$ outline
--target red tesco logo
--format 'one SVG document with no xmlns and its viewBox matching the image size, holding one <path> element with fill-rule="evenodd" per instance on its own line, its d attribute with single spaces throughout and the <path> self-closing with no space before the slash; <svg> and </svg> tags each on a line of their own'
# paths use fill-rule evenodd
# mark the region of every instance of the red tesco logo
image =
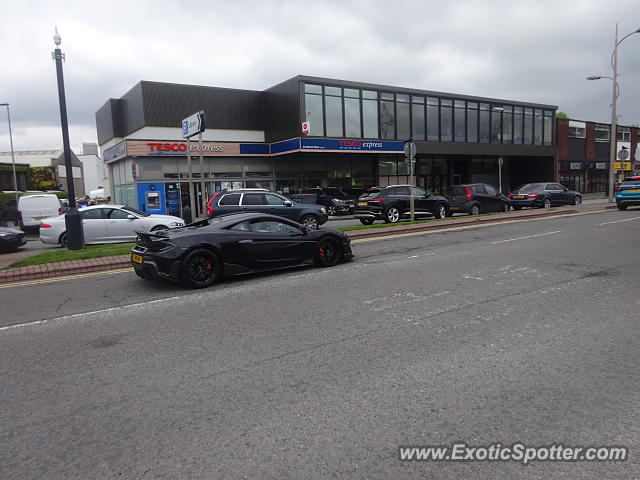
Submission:
<svg viewBox="0 0 640 480">
<path fill-rule="evenodd" d="M 183 152 L 187 150 L 187 146 L 186 143 L 159 143 L 151 142 L 147 144 L 151 152 Z"/>
</svg>

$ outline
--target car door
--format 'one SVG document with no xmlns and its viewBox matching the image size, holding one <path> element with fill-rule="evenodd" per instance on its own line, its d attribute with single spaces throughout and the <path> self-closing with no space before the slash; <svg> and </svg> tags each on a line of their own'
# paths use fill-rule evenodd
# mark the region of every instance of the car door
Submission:
<svg viewBox="0 0 640 480">
<path fill-rule="evenodd" d="M 134 241 L 136 238 L 135 230 L 146 230 L 147 229 L 140 218 L 130 212 L 115 208 L 113 208 L 106 213 L 107 220 L 108 240 L 114 242 Z"/>
<path fill-rule="evenodd" d="M 265 213 L 269 213 L 269 207 L 270 206 L 266 205 L 265 193 L 252 192 L 250 193 L 243 193 L 241 201 L 241 211 L 252 212 Z"/>
<path fill-rule="evenodd" d="M 107 241 L 108 238 L 106 213 L 108 209 L 101 208 L 80 209 L 80 215 L 82 220 L 85 244 L 98 243 Z"/>
<path fill-rule="evenodd" d="M 497 190 L 493 186 L 489 185 L 484 185 L 485 195 L 485 200 L 488 207 L 483 211 L 498 212 L 503 210 L 503 203 L 502 196 L 498 194 Z"/>
<path fill-rule="evenodd" d="M 393 203 L 397 204 L 400 208 L 401 215 L 405 216 L 408 215 L 410 208 L 410 190 L 409 186 L 399 186 L 392 189 L 389 194 L 389 199 L 394 201 Z"/>
<path fill-rule="evenodd" d="M 558 189 L 563 204 L 573 204 L 574 196 L 574 192 L 568 189 L 562 185 L 560 184 L 554 184 L 554 186 Z"/>
<path fill-rule="evenodd" d="M 414 206 L 415 214 L 420 216 L 433 215 L 432 210 L 433 206 L 431 206 L 432 202 L 429 201 L 427 195 L 425 191 L 421 189 L 416 187 L 412 187 L 412 190 L 414 198 Z"/>
<path fill-rule="evenodd" d="M 296 222 L 300 217 L 298 210 L 294 206 L 293 202 L 286 198 L 273 193 L 265 193 L 264 195 L 266 206 L 265 212 L 287 218 Z"/>
<path fill-rule="evenodd" d="M 564 196 L 564 192 L 562 187 L 558 184 L 549 183 L 545 185 L 545 193 L 550 199 L 552 205 L 561 205 L 565 203 Z"/>
<path fill-rule="evenodd" d="M 250 262 L 250 267 L 259 270 L 274 269 L 301 264 L 305 260 L 313 257 L 313 246 L 315 242 L 308 237 L 301 229 L 286 222 L 269 219 L 253 219 L 249 224 L 251 232 L 244 238 L 238 241 Z"/>
</svg>

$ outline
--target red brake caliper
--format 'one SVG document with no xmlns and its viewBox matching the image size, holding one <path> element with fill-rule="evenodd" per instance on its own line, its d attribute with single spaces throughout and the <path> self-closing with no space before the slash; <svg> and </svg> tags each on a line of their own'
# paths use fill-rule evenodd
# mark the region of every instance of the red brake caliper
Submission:
<svg viewBox="0 0 640 480">
<path fill-rule="evenodd" d="M 320 257 L 324 258 L 325 254 L 324 248 L 322 247 L 320 247 L 319 251 Z"/>
</svg>

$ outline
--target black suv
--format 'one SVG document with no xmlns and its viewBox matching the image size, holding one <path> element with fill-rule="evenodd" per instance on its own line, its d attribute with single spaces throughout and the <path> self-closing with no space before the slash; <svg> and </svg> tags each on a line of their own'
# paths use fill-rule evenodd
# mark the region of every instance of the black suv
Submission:
<svg viewBox="0 0 640 480">
<path fill-rule="evenodd" d="M 327 213 L 331 216 L 341 214 L 352 214 L 354 207 L 354 200 L 337 187 L 316 187 L 303 190 L 302 194 L 289 196 L 293 199 L 305 203 L 313 203 L 325 206 L 327 209 Z"/>
<path fill-rule="evenodd" d="M 410 216 L 410 189 L 413 189 L 414 205 L 414 210 L 416 217 L 433 216 L 437 218 L 443 218 L 449 214 L 449 202 L 445 197 L 432 195 L 419 188 L 406 185 L 395 185 L 386 187 L 372 188 L 359 198 L 355 205 L 354 217 L 359 219 L 365 225 L 371 224 L 376 220 L 383 220 L 387 223 L 395 223 Z"/>
<path fill-rule="evenodd" d="M 508 198 L 502 194 L 498 192 L 496 188 L 488 184 L 476 183 L 451 186 L 448 192 L 447 197 L 450 203 L 450 209 L 452 213 L 467 213 L 471 215 L 478 215 L 479 213 L 494 212 L 505 212 L 510 210 L 510 202 Z"/>
<path fill-rule="evenodd" d="M 243 212 L 253 212 L 266 213 L 283 217 L 308 226 L 314 229 L 328 221 L 327 209 L 321 205 L 298 203 L 278 194 L 261 189 L 238 189 L 219 192 L 215 193 L 207 203 L 208 217 L 214 217 L 230 213 Z"/>
</svg>

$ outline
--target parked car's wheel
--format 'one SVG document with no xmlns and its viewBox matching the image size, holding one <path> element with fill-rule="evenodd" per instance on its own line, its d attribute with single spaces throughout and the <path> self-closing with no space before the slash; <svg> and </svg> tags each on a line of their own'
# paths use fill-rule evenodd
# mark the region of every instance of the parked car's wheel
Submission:
<svg viewBox="0 0 640 480">
<path fill-rule="evenodd" d="M 68 248 L 69 244 L 68 236 L 66 232 L 64 232 L 59 238 L 59 243 L 62 247 L 67 248 Z"/>
<path fill-rule="evenodd" d="M 469 215 L 477 215 L 480 213 L 480 209 L 478 205 L 477 204 L 473 204 L 469 211 Z"/>
<path fill-rule="evenodd" d="M 150 229 L 151 232 L 162 230 L 167 230 L 168 228 L 167 226 L 163 225 L 157 225 Z"/>
<path fill-rule="evenodd" d="M 582 204 L 582 201 L 581 196 L 578 195 L 574 197 L 574 201 L 573 204 L 574 206 L 578 206 Z"/>
<path fill-rule="evenodd" d="M 367 219 L 361 218 L 360 221 L 363 225 L 370 225 L 374 223 L 374 219 L 368 218 Z"/>
<path fill-rule="evenodd" d="M 522 208 L 522 206 L 513 206 L 513 209 L 517 211 L 521 210 Z"/>
<path fill-rule="evenodd" d="M 551 200 L 549 198 L 545 198 L 543 202 L 543 208 L 547 209 L 551 207 Z"/>
<path fill-rule="evenodd" d="M 436 208 L 435 214 L 435 218 L 440 219 L 444 219 L 447 215 L 447 210 L 444 204 L 438 204 Z"/>
<path fill-rule="evenodd" d="M 336 238 L 326 237 L 319 241 L 316 253 L 316 265 L 320 267 L 330 267 L 336 265 L 341 259 L 343 254 L 342 247 Z"/>
<path fill-rule="evenodd" d="M 319 225 L 319 221 L 317 217 L 315 215 L 311 214 L 306 214 L 308 215 L 304 215 L 301 219 L 300 222 L 309 228 L 314 229 L 318 229 Z"/>
<path fill-rule="evenodd" d="M 510 209 L 510 205 L 506 202 L 504 202 L 502 206 L 502 212 L 508 212 Z"/>
<path fill-rule="evenodd" d="M 617 205 L 617 207 L 619 210 L 623 211 L 627 209 L 627 205 Z"/>
<path fill-rule="evenodd" d="M 328 207 L 327 211 L 329 216 L 334 216 L 337 214 L 336 207 L 333 205 L 332 205 Z"/>
<path fill-rule="evenodd" d="M 400 210 L 395 206 L 391 206 L 386 209 L 386 210 L 384 214 L 384 219 L 385 223 L 397 223 L 400 219 L 401 213 L 400 215 Z"/>
<path fill-rule="evenodd" d="M 182 282 L 193 288 L 205 288 L 211 286 L 220 276 L 222 272 L 222 264 L 218 257 L 214 252 L 204 249 L 196 249 L 189 253 L 182 263 L 180 275 Z"/>
</svg>

